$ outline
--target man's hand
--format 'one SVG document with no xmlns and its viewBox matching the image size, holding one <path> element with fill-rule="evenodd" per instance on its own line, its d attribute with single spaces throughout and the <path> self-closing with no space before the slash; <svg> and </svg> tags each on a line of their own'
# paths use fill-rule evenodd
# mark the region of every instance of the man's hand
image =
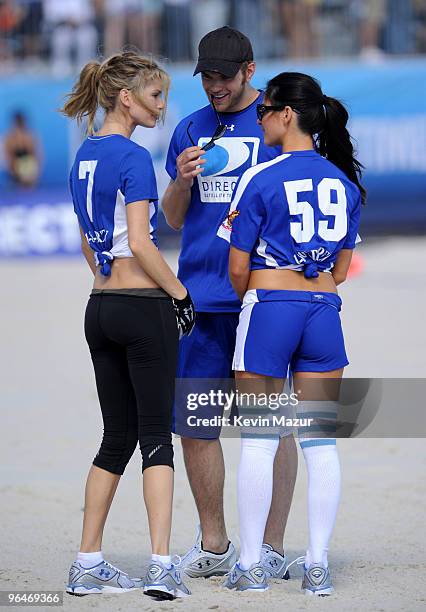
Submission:
<svg viewBox="0 0 426 612">
<path fill-rule="evenodd" d="M 178 187 L 183 190 L 190 190 L 197 175 L 201 174 L 206 160 L 201 158 L 201 155 L 206 152 L 198 146 L 194 146 L 186 149 L 177 157 L 176 164 L 177 174 L 175 182 Z"/>
</svg>

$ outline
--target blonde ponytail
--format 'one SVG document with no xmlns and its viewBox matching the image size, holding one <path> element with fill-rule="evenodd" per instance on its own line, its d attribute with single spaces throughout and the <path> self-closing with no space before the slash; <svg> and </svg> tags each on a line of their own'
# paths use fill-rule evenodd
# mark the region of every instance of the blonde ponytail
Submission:
<svg viewBox="0 0 426 612">
<path fill-rule="evenodd" d="M 61 112 L 71 118 L 76 118 L 78 122 L 82 121 L 84 116 L 88 118 L 87 125 L 87 132 L 92 135 L 94 131 L 94 122 L 99 102 L 98 101 L 99 77 L 101 69 L 101 63 L 93 61 L 85 65 L 80 74 L 79 79 L 74 86 L 72 93 L 68 94 L 68 99 Z"/>
</svg>

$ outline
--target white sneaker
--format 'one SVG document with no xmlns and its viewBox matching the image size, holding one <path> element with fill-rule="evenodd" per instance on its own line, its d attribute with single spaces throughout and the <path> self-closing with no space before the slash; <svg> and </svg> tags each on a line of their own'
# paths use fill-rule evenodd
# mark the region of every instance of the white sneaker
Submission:
<svg viewBox="0 0 426 612">
<path fill-rule="evenodd" d="M 186 574 L 190 577 L 195 578 L 202 577 L 206 578 L 212 576 L 219 576 L 227 574 L 233 567 L 237 560 L 237 555 L 233 543 L 229 542 L 227 551 L 222 554 L 218 554 L 208 551 L 203 550 L 201 544 L 201 528 L 199 527 L 196 541 L 194 545 L 182 558 L 181 566 Z"/>
<path fill-rule="evenodd" d="M 331 595 L 334 591 L 332 583 L 329 569 L 321 564 L 311 564 L 305 571 L 301 587 L 305 594 L 311 596 L 320 596 L 322 597 Z"/>
<path fill-rule="evenodd" d="M 280 554 L 276 551 L 268 544 L 264 543 L 262 545 L 260 563 L 264 570 L 268 578 L 289 580 L 290 576 L 287 567 L 287 556 Z"/>
<path fill-rule="evenodd" d="M 132 579 L 125 573 L 106 561 L 103 561 L 91 568 L 85 568 L 77 561 L 72 563 L 69 573 L 69 580 L 65 591 L 71 595 L 82 596 L 91 594 L 120 593 L 132 591 L 142 586 L 142 581 L 139 579 Z"/>
<path fill-rule="evenodd" d="M 305 555 L 297 558 L 288 565 L 288 569 L 292 564 L 302 565 L 304 570 L 304 576 L 302 582 L 301 589 L 304 591 L 305 595 L 312 596 L 330 596 L 334 591 L 329 569 L 321 564 L 315 563 L 306 568 L 305 563 Z"/>
<path fill-rule="evenodd" d="M 237 563 L 228 574 L 225 581 L 222 586 L 227 589 L 239 591 L 251 591 L 262 592 L 266 591 L 269 587 L 266 574 L 260 563 L 254 563 L 246 570 L 242 570 Z"/>
<path fill-rule="evenodd" d="M 144 594 L 148 595 L 158 600 L 171 600 L 188 596 L 192 593 L 183 582 L 181 576 L 180 567 L 181 559 L 176 556 L 177 562 L 172 561 L 171 567 L 167 568 L 160 562 L 151 562 L 146 574 L 144 589 Z"/>
</svg>

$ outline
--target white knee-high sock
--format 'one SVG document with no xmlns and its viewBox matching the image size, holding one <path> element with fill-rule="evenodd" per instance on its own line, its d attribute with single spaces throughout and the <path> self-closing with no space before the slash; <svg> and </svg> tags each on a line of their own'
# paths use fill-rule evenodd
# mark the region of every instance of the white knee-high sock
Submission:
<svg viewBox="0 0 426 612">
<path fill-rule="evenodd" d="M 238 472 L 238 500 L 240 531 L 240 541 L 241 545 L 239 565 L 243 570 L 247 569 L 254 563 L 259 562 L 265 527 L 271 503 L 273 483 L 273 467 L 275 455 L 279 444 L 279 438 L 248 438 L 241 438 L 241 454 Z"/>
<path fill-rule="evenodd" d="M 336 445 L 329 443 L 335 441 L 328 439 L 325 444 L 321 444 L 304 447 L 302 441 L 302 447 L 308 474 L 308 512 L 309 534 L 309 545 L 306 555 L 305 566 L 309 567 L 312 563 L 320 563 L 327 567 L 328 563 L 327 555 L 329 541 L 334 527 L 340 496 L 341 483 L 340 466 Z"/>
</svg>

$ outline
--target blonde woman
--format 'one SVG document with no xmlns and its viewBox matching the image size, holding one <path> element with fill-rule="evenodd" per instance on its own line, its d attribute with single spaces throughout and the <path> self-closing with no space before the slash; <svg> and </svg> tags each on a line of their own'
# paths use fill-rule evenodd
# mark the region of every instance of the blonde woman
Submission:
<svg viewBox="0 0 426 612">
<path fill-rule="evenodd" d="M 194 322 L 194 312 L 191 299 L 186 289 L 175 276 L 157 249 L 157 188 L 151 157 L 148 151 L 129 139 L 136 126 L 153 127 L 165 115 L 169 77 L 155 62 L 132 52 L 115 54 L 102 63 L 91 62 L 85 66 L 63 109 L 64 114 L 78 120 L 87 117 L 89 135 L 78 150 L 70 175 L 70 186 L 81 233 L 83 253 L 94 275 L 93 290 L 88 302 L 85 319 L 85 333 L 93 362 L 104 427 L 103 440 L 87 477 L 83 529 L 80 551 L 70 570 L 67 592 L 76 595 L 129 591 L 141 585 L 123 572 L 104 560 L 101 549 L 104 526 L 119 480 L 138 443 L 142 454 L 143 490 L 151 537 L 152 557 L 144 585 L 144 593 L 162 599 L 171 599 L 190 594 L 169 554 L 173 489 L 173 450 L 171 436 L 171 419 L 179 333 L 189 334 Z M 97 134 L 93 132 L 94 118 L 99 106 L 106 112 L 103 123 Z"/>
</svg>

